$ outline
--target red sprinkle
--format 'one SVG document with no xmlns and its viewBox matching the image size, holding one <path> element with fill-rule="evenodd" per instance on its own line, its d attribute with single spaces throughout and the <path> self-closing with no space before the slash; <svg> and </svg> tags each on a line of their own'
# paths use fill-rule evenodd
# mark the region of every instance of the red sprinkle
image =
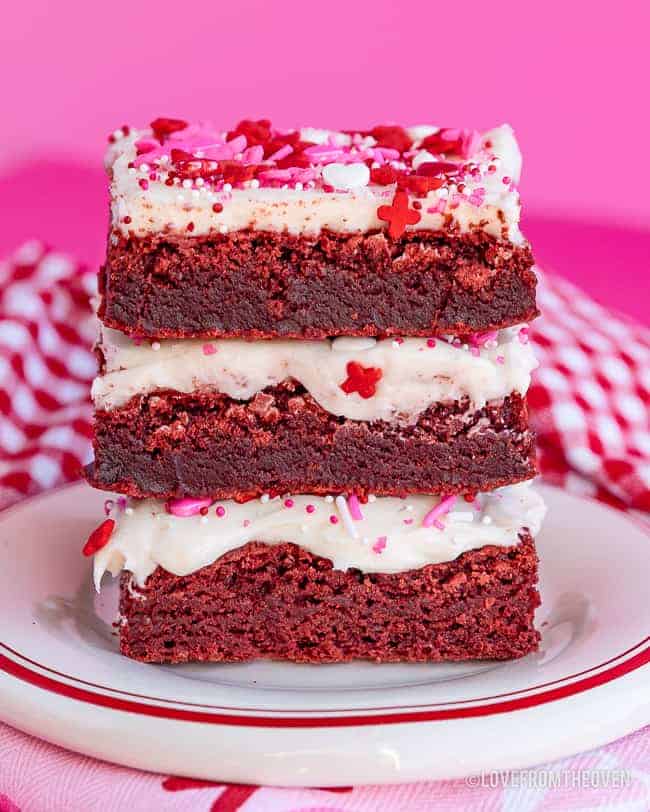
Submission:
<svg viewBox="0 0 650 812">
<path fill-rule="evenodd" d="M 313 504 L 308 504 L 305 509 L 308 514 L 310 514 L 314 513 L 316 508 L 315 507 Z"/>
<path fill-rule="evenodd" d="M 377 146 L 382 147 L 395 149 L 401 153 L 408 151 L 411 147 L 412 141 L 407 132 L 401 126 L 384 125 L 380 125 L 373 128 L 369 133 L 377 140 Z"/>
<path fill-rule="evenodd" d="M 195 227 L 194 222 L 189 222 L 187 226 L 187 231 L 191 232 L 193 231 Z"/>
<path fill-rule="evenodd" d="M 158 118 L 150 123 L 150 126 L 156 139 L 162 143 L 166 137 L 173 133 L 187 128 L 188 123 L 182 120 L 167 118 Z"/>
<path fill-rule="evenodd" d="M 426 343 L 429 348 L 432 348 L 436 346 L 436 342 L 434 338 L 429 338 Z"/>
<path fill-rule="evenodd" d="M 83 556 L 90 556 L 102 549 L 108 542 L 111 536 L 115 526 L 115 521 L 111 519 L 106 519 L 89 536 L 82 550 Z"/>
<path fill-rule="evenodd" d="M 376 385 L 382 377 L 383 373 L 380 368 L 368 367 L 364 367 L 356 361 L 349 361 L 346 367 L 348 378 L 339 386 L 347 395 L 357 391 L 362 398 L 367 399 L 374 396 L 376 392 Z"/>
<path fill-rule="evenodd" d="M 123 221 L 125 224 L 129 224 L 132 222 L 132 218 L 129 216 L 127 215 L 123 217 Z"/>
<path fill-rule="evenodd" d="M 223 210 L 223 204 L 219 203 L 214 203 L 212 207 L 213 212 L 218 213 L 222 212 Z"/>
<path fill-rule="evenodd" d="M 143 178 L 139 179 L 138 183 L 141 188 L 146 191 L 149 187 L 149 181 Z"/>
<path fill-rule="evenodd" d="M 335 515 L 330 515 L 329 520 L 331 524 L 337 524 L 339 521 L 338 517 Z"/>
<path fill-rule="evenodd" d="M 215 512 L 217 516 L 222 517 L 225 515 L 226 511 L 224 507 L 222 506 L 218 506 Z"/>
<path fill-rule="evenodd" d="M 376 168 L 371 169 L 371 182 L 375 184 L 385 186 L 396 182 L 398 178 L 398 173 L 394 168 L 387 164 Z"/>
<path fill-rule="evenodd" d="M 209 343 L 205 343 L 207 344 L 203 344 L 202 349 L 203 354 L 207 356 L 210 355 L 215 354 L 217 351 L 216 347 L 213 344 Z"/>
<path fill-rule="evenodd" d="M 391 206 L 386 205 L 378 207 L 377 214 L 379 219 L 387 221 L 389 224 L 388 232 L 392 239 L 399 239 L 403 234 L 407 225 L 413 225 L 419 222 L 421 218 L 420 214 L 408 206 L 409 201 L 407 193 L 402 190 L 396 190 Z"/>
<path fill-rule="evenodd" d="M 292 508 L 294 505 L 294 500 L 289 498 L 284 501 L 284 506 L 287 508 Z"/>
</svg>

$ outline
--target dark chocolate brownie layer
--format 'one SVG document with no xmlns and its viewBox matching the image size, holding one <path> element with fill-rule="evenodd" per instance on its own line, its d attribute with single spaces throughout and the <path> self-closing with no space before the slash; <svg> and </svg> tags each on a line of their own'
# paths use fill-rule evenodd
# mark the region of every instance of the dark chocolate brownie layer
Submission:
<svg viewBox="0 0 650 812">
<path fill-rule="evenodd" d="M 182 394 L 164 391 L 136 397 L 119 410 L 95 412 L 95 460 L 87 475 L 92 486 L 140 497 L 211 496 L 216 499 L 243 499 L 267 493 L 337 493 L 349 491 L 401 496 L 410 493 L 452 493 L 488 490 L 535 476 L 534 437 L 529 430 L 526 402 L 518 393 L 473 412 L 467 402 L 433 405 L 410 427 L 380 421 L 365 423 L 334 416 L 323 409 L 298 383 L 290 379 L 278 386 L 269 388 L 248 402 L 239 402 L 219 393 Z"/>
<path fill-rule="evenodd" d="M 164 233 L 140 238 L 113 234 L 109 243 L 107 261 L 100 274 L 100 317 L 105 324 L 131 334 L 153 337 L 222 336 L 321 338 L 337 335 L 431 335 L 443 333 L 465 334 L 490 330 L 530 320 L 536 316 L 535 293 L 536 280 L 530 247 L 501 241 L 478 229 L 466 234 L 427 231 L 408 233 L 395 242 L 384 232 L 348 235 L 324 232 L 314 238 L 274 232 L 247 231 L 192 237 Z"/>
<path fill-rule="evenodd" d="M 329 560 L 315 556 L 290 542 L 272 546 L 253 542 L 228 554 L 215 563 L 182 578 L 159 568 L 150 576 L 143 589 L 130 590 L 130 573 L 122 575 L 120 643 L 122 654 L 142 661 L 175 663 L 204 660 L 230 662 L 264 658 L 320 663 L 365 659 L 381 662 L 519 658 L 537 649 L 539 636 L 533 625 L 534 609 L 541 603 L 537 589 L 537 558 L 532 537 L 523 531 L 520 544 L 507 548 L 489 546 L 465 553 L 456 560 L 398 574 L 369 574 L 354 570 L 334 570 Z"/>
</svg>

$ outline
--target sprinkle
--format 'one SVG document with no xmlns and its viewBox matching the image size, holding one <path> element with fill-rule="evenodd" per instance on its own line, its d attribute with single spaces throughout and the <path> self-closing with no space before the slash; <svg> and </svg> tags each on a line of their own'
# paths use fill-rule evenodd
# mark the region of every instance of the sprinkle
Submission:
<svg viewBox="0 0 650 812">
<path fill-rule="evenodd" d="M 385 548 L 387 543 L 387 536 L 380 536 L 372 546 L 372 550 L 377 554 L 381 554 Z"/>
<path fill-rule="evenodd" d="M 357 392 L 363 399 L 368 399 L 374 396 L 376 392 L 376 386 L 382 377 L 383 373 L 380 368 L 372 367 L 366 367 L 355 361 L 351 361 L 346 364 L 347 379 L 340 384 L 339 388 L 347 394 Z"/>
<path fill-rule="evenodd" d="M 347 501 L 344 496 L 340 495 L 336 497 L 335 502 L 347 531 L 353 538 L 358 538 L 358 532 L 352 520 Z"/>
<path fill-rule="evenodd" d="M 401 343 L 400 341 L 396 339 L 391 342 L 392 349 L 399 349 L 401 345 L 402 341 Z"/>
<path fill-rule="evenodd" d="M 118 509 L 121 511 L 125 510 L 127 506 L 127 501 L 126 497 L 122 496 L 120 496 L 117 500 Z"/>
<path fill-rule="evenodd" d="M 90 556 L 102 549 L 108 542 L 115 526 L 115 521 L 111 519 L 106 519 L 90 534 L 82 550 L 83 556 Z"/>
<path fill-rule="evenodd" d="M 212 343 L 207 343 L 202 345 L 202 351 L 205 356 L 213 355 L 217 352 L 217 348 Z"/>
<path fill-rule="evenodd" d="M 406 518 L 408 519 L 404 519 L 403 522 L 406 526 L 407 525 L 413 524 L 414 520 L 413 518 Z"/>
<path fill-rule="evenodd" d="M 109 516 L 111 511 L 115 505 L 114 501 L 110 499 L 106 499 L 104 502 L 104 512 L 106 516 Z"/>
<path fill-rule="evenodd" d="M 505 359 L 504 356 L 500 355 L 498 356 L 496 356 L 496 363 L 502 365 L 505 363 Z"/>
<path fill-rule="evenodd" d="M 427 345 L 427 347 L 432 348 L 436 346 L 436 342 L 434 338 L 429 338 L 426 343 Z"/>
<path fill-rule="evenodd" d="M 445 526 L 440 520 L 436 519 L 432 523 L 435 528 L 439 530 L 444 530 Z"/>
<path fill-rule="evenodd" d="M 133 508 L 129 507 L 127 507 L 124 512 L 126 516 L 127 515 L 129 516 L 133 515 L 134 511 Z"/>
<path fill-rule="evenodd" d="M 327 503 L 331 503 L 334 501 L 334 497 L 333 496 L 328 494 L 328 495 L 325 496 L 325 500 Z"/>
<path fill-rule="evenodd" d="M 248 527 L 251 523 L 252 522 L 248 519 L 245 519 L 242 524 L 243 524 L 243 527 Z"/>
<path fill-rule="evenodd" d="M 161 345 L 159 341 L 155 341 L 151 343 L 151 349 L 154 351 L 158 351 L 161 349 Z"/>
<path fill-rule="evenodd" d="M 348 508 L 351 516 L 353 520 L 358 521 L 363 521 L 363 515 L 361 511 L 360 504 L 358 498 L 355 494 L 351 494 L 348 498 L 347 503 Z"/>
<path fill-rule="evenodd" d="M 308 514 L 311 514 L 315 512 L 316 508 L 313 504 L 308 504 L 305 509 Z"/>
<path fill-rule="evenodd" d="M 221 517 L 225 516 L 226 512 L 225 508 L 221 505 L 217 507 L 215 512 L 217 516 L 221 518 Z"/>
<path fill-rule="evenodd" d="M 334 525 L 338 523 L 339 520 L 337 516 L 333 515 L 330 515 L 329 519 L 330 523 Z"/>
<path fill-rule="evenodd" d="M 488 525 L 492 524 L 492 520 L 490 516 L 487 515 L 482 518 L 482 524 L 487 525 Z"/>
<path fill-rule="evenodd" d="M 368 502 L 371 503 L 372 503 L 376 502 L 377 497 L 373 494 L 369 494 L 368 497 Z"/>
<path fill-rule="evenodd" d="M 264 504 L 268 503 L 270 499 L 270 495 L 267 493 L 261 495 L 260 500 L 261 503 Z"/>
<path fill-rule="evenodd" d="M 529 341 L 529 328 L 524 327 L 520 329 L 518 335 L 519 341 L 523 344 L 527 344 Z"/>
<path fill-rule="evenodd" d="M 167 501 L 166 506 L 167 512 L 178 517 L 187 517 L 199 514 L 202 507 L 208 507 L 213 503 L 210 498 L 188 498 L 171 499 Z"/>
<path fill-rule="evenodd" d="M 421 217 L 420 213 L 408 207 L 409 200 L 408 195 L 404 190 L 396 190 L 391 206 L 387 205 L 380 206 L 377 210 L 377 214 L 378 218 L 389 223 L 388 230 L 389 236 L 394 240 L 398 239 L 403 235 L 407 225 L 415 225 L 420 221 Z"/>
<path fill-rule="evenodd" d="M 456 495 L 451 495 L 446 497 L 442 497 L 438 504 L 426 514 L 422 522 L 422 526 L 426 528 L 433 526 L 439 527 L 436 523 L 438 517 L 445 515 L 451 508 L 457 499 Z"/>
<path fill-rule="evenodd" d="M 143 178 L 138 180 L 138 183 L 141 189 L 145 191 L 149 189 L 149 184 L 148 180 Z"/>
<path fill-rule="evenodd" d="M 217 213 L 221 213 L 223 210 L 223 204 L 217 202 L 213 204 L 212 208 L 213 212 Z"/>
<path fill-rule="evenodd" d="M 289 498 L 284 500 L 284 506 L 287 508 L 292 508 L 294 505 L 294 500 Z"/>
</svg>

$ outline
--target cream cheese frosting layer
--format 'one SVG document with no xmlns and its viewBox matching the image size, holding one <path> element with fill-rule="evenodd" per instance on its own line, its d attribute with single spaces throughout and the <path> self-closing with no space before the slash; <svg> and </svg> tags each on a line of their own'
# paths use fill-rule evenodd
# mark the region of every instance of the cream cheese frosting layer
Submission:
<svg viewBox="0 0 650 812">
<path fill-rule="evenodd" d="M 257 393 L 292 377 L 302 384 L 323 409 L 332 414 L 359 421 L 379 420 L 406 423 L 412 422 L 432 404 L 469 398 L 475 409 L 515 392 L 524 394 L 529 387 L 531 373 L 537 364 L 524 327 L 516 327 L 477 338 L 473 345 L 436 339 L 409 338 L 405 339 L 340 338 L 322 341 L 284 340 L 263 340 L 251 342 L 236 339 L 205 341 L 189 339 L 137 343 L 118 332 L 103 327 L 98 344 L 105 358 L 105 373 L 94 380 L 92 394 L 96 408 L 106 410 L 119 408 L 135 396 L 166 389 L 187 393 L 203 390 L 217 391 L 237 400 L 248 400 Z M 371 396 L 364 397 L 357 391 L 346 392 L 342 387 L 350 376 L 351 364 L 375 377 L 381 373 Z"/>
<path fill-rule="evenodd" d="M 544 502 L 528 481 L 478 496 L 474 503 L 466 503 L 462 497 L 442 500 L 434 496 L 417 495 L 404 499 L 383 497 L 355 507 L 341 496 L 331 502 L 331 497 L 301 496 L 255 500 L 242 504 L 226 501 L 212 504 L 205 515 L 177 516 L 167 512 L 165 503 L 154 500 L 134 500 L 124 509 L 113 508 L 111 515 L 116 524 L 110 540 L 94 557 L 94 580 L 98 591 L 104 572 L 109 571 L 115 576 L 123 569 L 130 571 L 141 586 L 158 566 L 177 576 L 188 575 L 216 561 L 223 555 L 252 541 L 274 544 L 285 542 L 295 543 L 314 554 L 331 560 L 336 569 L 356 568 L 366 572 L 395 573 L 452 560 L 464 552 L 487 545 L 510 546 L 518 543 L 520 530 L 527 528 L 533 536 L 538 533 L 545 513 Z M 427 518 L 437 506 L 439 514 L 432 524 Z"/>
<path fill-rule="evenodd" d="M 137 144 L 152 143 L 152 130 L 130 130 L 109 146 L 105 162 L 110 174 L 112 226 L 117 234 L 142 236 L 163 231 L 198 237 L 213 232 L 225 233 L 249 228 L 312 235 L 326 229 L 344 234 L 386 228 L 386 223 L 378 217 L 377 207 L 391 203 L 397 184 L 379 185 L 372 182 L 367 165 L 377 149 L 373 138 L 365 136 L 350 154 L 351 135 L 345 133 L 307 128 L 300 131 L 301 138 L 322 145 L 341 145 L 347 151 L 342 159 L 333 152 L 331 161 L 318 157 L 308 171 L 316 180 L 259 186 L 257 180 L 243 182 L 243 188 L 233 188 L 231 183 L 215 188 L 200 177 L 180 181 L 169 177 L 171 149 L 193 144 L 199 154 L 228 153 L 227 135 L 203 123 L 173 134 L 163 147 L 139 156 Z M 437 127 L 413 127 L 404 129 L 415 140 L 408 154 L 408 167 L 445 160 L 465 167 L 451 181 L 421 197 L 420 221 L 408 226 L 408 230 L 441 230 L 449 217 L 462 232 L 477 226 L 499 238 L 505 236 L 515 243 L 523 242 L 519 229 L 520 203 L 517 187 L 521 169 L 521 155 L 512 128 L 506 124 L 480 135 L 471 158 L 462 161 L 456 156 L 440 156 L 420 147 L 421 138 L 438 131 Z M 390 150 L 378 150 L 375 157 L 390 165 Z M 268 169 L 273 173 L 283 173 L 271 163 Z M 402 167 L 402 155 L 391 164 Z M 230 156 L 245 161 L 241 153 Z"/>
</svg>

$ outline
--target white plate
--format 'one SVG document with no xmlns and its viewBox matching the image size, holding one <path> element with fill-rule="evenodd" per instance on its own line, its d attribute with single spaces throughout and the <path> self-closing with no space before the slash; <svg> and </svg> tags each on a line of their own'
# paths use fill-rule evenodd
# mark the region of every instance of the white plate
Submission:
<svg viewBox="0 0 650 812">
<path fill-rule="evenodd" d="M 315 666 L 262 662 L 242 665 L 150 666 L 120 657 L 111 623 L 115 616 L 116 588 L 110 585 L 96 598 L 91 587 L 90 562 L 79 554 L 87 533 L 98 521 L 104 496 L 81 483 L 24 503 L 0 516 L 0 717 L 15 727 L 80 752 L 143 769 L 207 779 L 258 784 L 328 786 L 456 777 L 483 771 L 524 767 L 595 747 L 650 723 L 650 604 L 648 597 L 650 538 L 639 524 L 612 509 L 543 487 L 550 509 L 539 542 L 543 604 L 536 619 L 543 636 L 541 653 L 510 663 L 419 665 L 354 664 Z"/>
</svg>

